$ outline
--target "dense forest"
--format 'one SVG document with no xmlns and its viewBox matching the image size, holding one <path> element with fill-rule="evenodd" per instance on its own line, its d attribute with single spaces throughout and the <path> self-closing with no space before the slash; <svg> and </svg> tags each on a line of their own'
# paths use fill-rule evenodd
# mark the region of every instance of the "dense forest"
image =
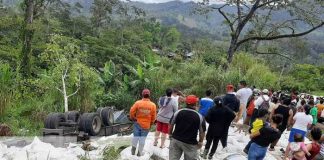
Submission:
<svg viewBox="0 0 324 160">
<path fill-rule="evenodd" d="M 177 88 L 188 94 L 203 96 L 206 89 L 211 89 L 217 95 L 224 94 L 226 85 L 230 83 L 237 85 L 240 80 L 245 80 L 258 88 L 265 88 L 289 91 L 293 90 L 317 94 L 323 94 L 324 86 L 324 69 L 323 28 L 319 27 L 305 37 L 298 36 L 263 42 L 258 43 L 262 51 L 272 51 L 266 55 L 256 51 L 254 45 L 250 43 L 245 43 L 237 48 L 229 64 L 228 57 L 228 50 L 232 34 L 227 30 L 223 19 L 219 22 L 207 22 L 217 13 L 209 13 L 208 19 L 201 13 L 189 12 L 199 6 L 193 3 L 171 2 L 164 4 L 143 4 L 132 2 L 121 2 L 117 0 L 96 0 L 92 1 L 64 0 L 18 0 L 14 1 L 0 0 L 0 123 L 5 123 L 10 125 L 16 135 L 30 135 L 39 134 L 39 129 L 43 127 L 43 121 L 48 112 L 63 112 L 68 110 L 93 111 L 96 107 L 109 106 L 114 106 L 118 109 L 128 109 L 140 96 L 140 91 L 144 88 L 149 88 L 152 92 L 152 98 L 155 102 L 168 87 Z M 243 34 L 252 34 L 247 30 L 242 30 Z"/>
</svg>

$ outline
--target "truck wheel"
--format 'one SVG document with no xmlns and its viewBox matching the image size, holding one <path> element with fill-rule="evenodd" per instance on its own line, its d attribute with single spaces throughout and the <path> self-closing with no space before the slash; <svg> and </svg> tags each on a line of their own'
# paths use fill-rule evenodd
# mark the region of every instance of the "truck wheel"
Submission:
<svg viewBox="0 0 324 160">
<path fill-rule="evenodd" d="M 104 108 L 101 107 L 97 109 L 97 113 L 100 115 L 102 122 L 105 126 L 109 126 L 113 125 L 114 121 L 114 112 L 112 108 L 108 107 L 104 107 Z"/>
<path fill-rule="evenodd" d="M 53 113 L 51 113 L 47 115 L 45 120 L 44 127 L 48 129 L 51 129 L 51 121 Z"/>
<path fill-rule="evenodd" d="M 82 131 L 86 132 L 86 126 L 85 128 L 86 124 L 87 117 L 89 114 L 89 113 L 85 113 L 80 116 L 79 125 L 79 130 Z"/>
<path fill-rule="evenodd" d="M 45 122 L 45 128 L 52 129 L 56 129 L 58 128 L 60 123 L 63 122 L 67 121 L 66 120 L 65 115 L 62 113 L 51 113 L 46 117 Z"/>
<path fill-rule="evenodd" d="M 87 117 L 86 116 L 86 120 L 85 124 L 87 125 L 85 125 L 87 132 L 88 133 L 93 136 L 98 135 L 101 129 L 102 122 L 100 116 L 96 113 L 89 113 Z"/>
<path fill-rule="evenodd" d="M 72 120 L 70 121 L 77 122 L 78 123 L 80 119 L 80 113 L 77 111 L 68 111 L 70 112 L 66 112 L 65 114 L 67 118 L 67 120 Z"/>
</svg>

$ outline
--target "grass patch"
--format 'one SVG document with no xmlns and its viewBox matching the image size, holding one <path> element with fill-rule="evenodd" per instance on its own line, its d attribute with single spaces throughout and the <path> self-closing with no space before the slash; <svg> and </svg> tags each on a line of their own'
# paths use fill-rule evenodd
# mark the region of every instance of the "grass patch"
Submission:
<svg viewBox="0 0 324 160">
<path fill-rule="evenodd" d="M 324 91 L 322 90 L 318 90 L 320 91 L 313 91 L 312 94 L 315 95 L 320 96 L 324 96 Z"/>
</svg>

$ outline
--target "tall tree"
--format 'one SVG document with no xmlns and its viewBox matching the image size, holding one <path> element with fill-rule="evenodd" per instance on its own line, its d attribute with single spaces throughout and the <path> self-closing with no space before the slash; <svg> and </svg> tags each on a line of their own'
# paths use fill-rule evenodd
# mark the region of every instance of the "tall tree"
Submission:
<svg viewBox="0 0 324 160">
<path fill-rule="evenodd" d="M 30 74 L 30 67 L 31 69 L 30 62 L 30 58 L 32 50 L 32 42 L 35 31 L 34 20 L 40 17 L 44 12 L 47 6 L 52 3 L 63 3 L 59 0 L 24 0 L 23 2 L 24 16 L 24 20 L 22 28 L 22 41 L 23 45 L 21 53 L 21 71 L 23 76 L 28 77 Z"/>
<path fill-rule="evenodd" d="M 109 13 L 110 15 L 113 11 L 113 7 L 119 4 L 119 0 L 94 0 L 92 5 L 91 10 L 92 15 L 91 20 L 93 24 L 93 28 L 96 30 L 97 34 L 98 34 L 101 27 L 102 27 L 110 21 L 110 18 Z"/>
<path fill-rule="evenodd" d="M 303 36 L 323 26 L 324 22 L 323 18 L 324 14 L 324 1 L 312 0 L 300 0 L 296 1 L 286 0 L 226 0 L 224 5 L 209 5 L 209 0 L 204 0 L 204 2 L 200 3 L 199 11 L 205 11 L 202 13 L 207 13 L 211 11 L 216 11 L 223 16 L 224 20 L 230 31 L 230 44 L 227 53 L 227 64 L 231 63 L 234 55 L 241 45 L 249 42 L 253 42 L 257 44 L 261 41 L 268 41 L 285 38 L 289 38 Z M 235 12 L 225 11 L 226 7 L 232 7 L 235 6 L 236 8 Z"/>
</svg>

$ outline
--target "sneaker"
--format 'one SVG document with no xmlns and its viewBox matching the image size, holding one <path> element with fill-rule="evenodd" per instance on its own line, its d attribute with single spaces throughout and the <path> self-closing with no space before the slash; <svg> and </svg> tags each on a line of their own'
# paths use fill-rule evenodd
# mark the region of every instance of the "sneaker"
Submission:
<svg viewBox="0 0 324 160">
<path fill-rule="evenodd" d="M 222 149 L 222 153 L 223 152 L 227 153 L 228 152 L 228 148 L 226 147 Z"/>
<path fill-rule="evenodd" d="M 153 144 L 153 146 L 157 146 L 158 142 L 156 140 Z"/>
<path fill-rule="evenodd" d="M 204 159 L 206 159 L 207 158 L 208 150 L 204 150 L 204 151 L 200 156 Z"/>
<path fill-rule="evenodd" d="M 143 155 L 143 153 L 138 152 L 137 155 L 139 157 Z"/>
<path fill-rule="evenodd" d="M 208 156 L 208 160 L 209 160 L 213 159 L 213 155 L 209 154 Z"/>
</svg>

